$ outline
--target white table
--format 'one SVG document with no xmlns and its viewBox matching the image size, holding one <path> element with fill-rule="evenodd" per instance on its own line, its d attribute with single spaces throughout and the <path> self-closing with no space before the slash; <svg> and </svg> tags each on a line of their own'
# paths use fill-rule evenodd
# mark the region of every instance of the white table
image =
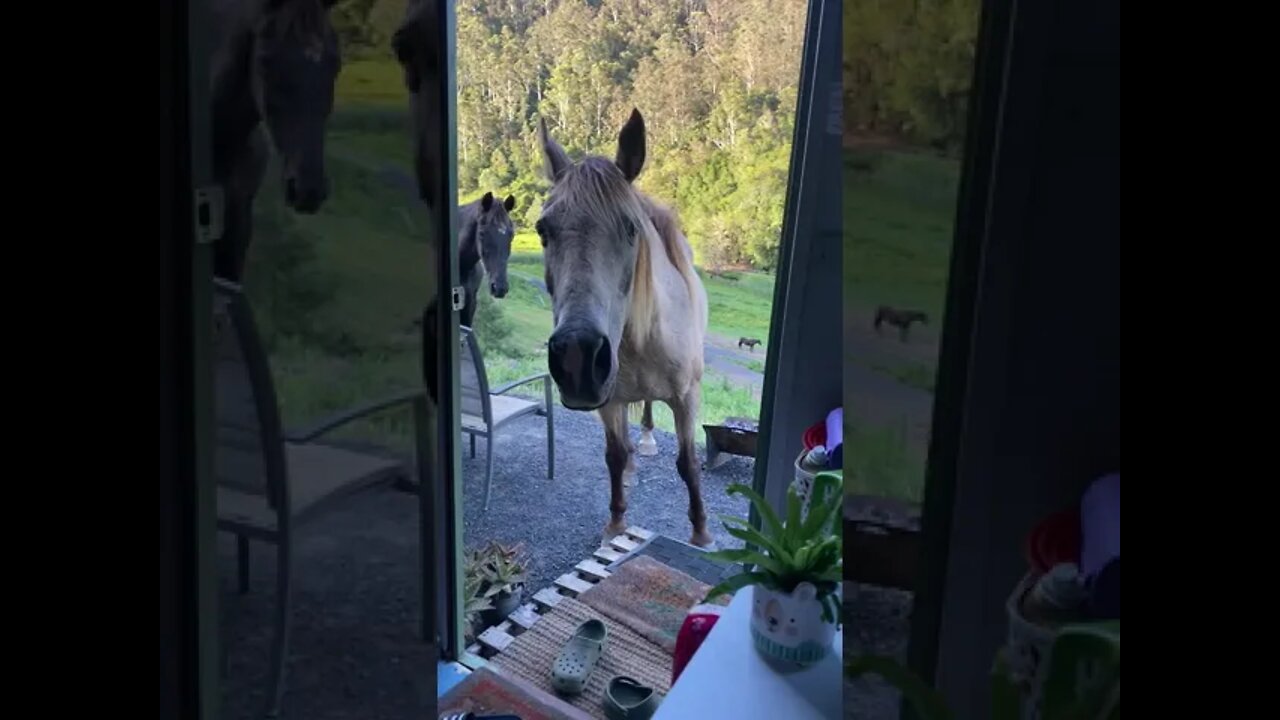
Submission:
<svg viewBox="0 0 1280 720">
<path fill-rule="evenodd" d="M 736 593 L 724 614 L 716 623 L 660 706 L 653 720 L 838 720 L 842 717 L 842 630 L 837 631 L 833 643 L 833 652 L 816 664 L 798 670 L 794 666 L 775 668 L 755 649 L 750 632 L 752 589 L 748 587 Z"/>
</svg>

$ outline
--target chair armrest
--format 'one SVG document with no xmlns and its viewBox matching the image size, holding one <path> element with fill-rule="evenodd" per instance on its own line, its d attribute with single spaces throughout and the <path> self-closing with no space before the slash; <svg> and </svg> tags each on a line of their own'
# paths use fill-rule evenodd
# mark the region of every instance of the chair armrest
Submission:
<svg viewBox="0 0 1280 720">
<path fill-rule="evenodd" d="M 549 373 L 540 373 L 523 378 L 503 385 L 489 392 L 493 395 L 502 395 L 520 386 L 541 380 L 546 383 L 550 383 L 550 378 Z"/>
<path fill-rule="evenodd" d="M 333 414 L 315 423 L 310 427 L 303 430 L 286 432 L 284 438 L 287 442 L 300 443 L 309 442 L 335 429 L 359 419 L 402 405 L 409 404 L 427 397 L 424 389 L 405 391 L 388 397 Z"/>
</svg>

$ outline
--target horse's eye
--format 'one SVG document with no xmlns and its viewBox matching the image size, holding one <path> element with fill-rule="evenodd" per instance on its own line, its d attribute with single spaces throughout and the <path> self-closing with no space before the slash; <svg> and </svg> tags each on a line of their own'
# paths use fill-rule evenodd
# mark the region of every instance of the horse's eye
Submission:
<svg viewBox="0 0 1280 720">
<path fill-rule="evenodd" d="M 623 218 L 625 235 L 629 241 L 634 241 L 637 231 L 637 229 L 633 221 L 628 218 Z"/>
<path fill-rule="evenodd" d="M 535 229 L 540 238 L 540 241 L 543 248 L 547 247 L 548 238 L 551 233 L 549 226 L 543 219 L 539 219 L 535 224 Z"/>
</svg>

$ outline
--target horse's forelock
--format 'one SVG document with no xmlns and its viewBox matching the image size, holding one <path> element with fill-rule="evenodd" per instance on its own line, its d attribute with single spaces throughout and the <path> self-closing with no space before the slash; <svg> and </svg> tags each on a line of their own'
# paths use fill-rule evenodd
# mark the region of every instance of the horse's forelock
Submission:
<svg viewBox="0 0 1280 720">
<path fill-rule="evenodd" d="M 624 333 L 627 342 L 638 350 L 643 347 L 653 328 L 657 310 L 653 290 L 654 283 L 650 243 L 662 241 L 643 197 L 625 178 L 612 160 L 591 155 L 569 168 L 553 188 L 547 205 L 547 209 L 561 204 L 586 214 L 602 227 L 622 227 L 624 219 L 636 228 L 638 239 L 630 302 Z"/>
</svg>

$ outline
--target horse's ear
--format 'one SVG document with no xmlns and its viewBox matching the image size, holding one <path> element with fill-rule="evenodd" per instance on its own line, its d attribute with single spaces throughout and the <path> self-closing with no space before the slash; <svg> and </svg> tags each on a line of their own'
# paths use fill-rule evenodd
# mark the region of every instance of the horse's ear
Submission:
<svg viewBox="0 0 1280 720">
<path fill-rule="evenodd" d="M 492 208 L 494 199 L 492 192 L 486 192 L 481 201 L 481 207 L 484 212 L 488 212 Z"/>
<path fill-rule="evenodd" d="M 508 195 L 505 199 L 503 204 L 504 208 L 508 213 L 512 211 L 516 205 L 516 199 L 514 195 Z"/>
<path fill-rule="evenodd" d="M 539 118 L 538 140 L 543 152 L 544 160 L 544 172 L 552 182 L 557 182 L 570 167 L 571 163 L 564 149 L 549 136 L 544 118 Z"/>
<path fill-rule="evenodd" d="M 617 153 L 615 163 L 629 182 L 633 181 L 640 173 L 643 167 L 645 159 L 645 130 L 643 118 L 637 109 L 633 108 L 631 115 L 619 134 Z"/>
</svg>

